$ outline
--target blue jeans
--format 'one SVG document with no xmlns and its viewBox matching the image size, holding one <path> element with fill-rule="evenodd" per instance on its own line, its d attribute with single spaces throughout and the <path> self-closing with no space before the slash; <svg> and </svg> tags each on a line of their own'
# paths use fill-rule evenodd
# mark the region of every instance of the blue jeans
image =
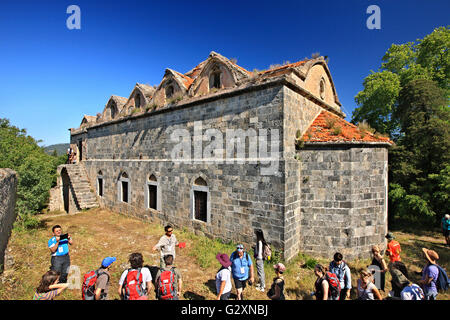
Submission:
<svg viewBox="0 0 450 320">
<path fill-rule="evenodd" d="M 437 292 L 429 291 L 425 293 L 425 299 L 428 300 L 436 300 L 436 298 L 438 294 Z"/>
</svg>

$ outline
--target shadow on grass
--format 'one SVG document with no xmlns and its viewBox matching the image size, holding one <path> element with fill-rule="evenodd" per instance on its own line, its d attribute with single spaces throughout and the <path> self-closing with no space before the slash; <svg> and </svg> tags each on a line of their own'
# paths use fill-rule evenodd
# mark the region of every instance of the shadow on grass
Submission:
<svg viewBox="0 0 450 320">
<path fill-rule="evenodd" d="M 291 289 L 293 288 L 288 288 L 287 287 L 286 292 L 290 297 L 294 297 L 298 300 L 313 300 L 316 299 L 312 296 L 311 295 L 311 291 L 304 290 L 299 288 Z"/>
<path fill-rule="evenodd" d="M 186 291 L 183 295 L 183 297 L 187 300 L 205 300 L 205 297 L 197 294 L 191 291 Z"/>
</svg>

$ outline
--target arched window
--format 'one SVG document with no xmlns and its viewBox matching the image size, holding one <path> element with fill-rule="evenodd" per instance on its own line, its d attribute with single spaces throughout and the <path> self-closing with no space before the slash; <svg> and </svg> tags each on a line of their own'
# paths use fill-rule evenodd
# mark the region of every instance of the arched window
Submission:
<svg viewBox="0 0 450 320">
<path fill-rule="evenodd" d="M 135 97 L 135 108 L 140 108 L 141 104 L 141 98 L 140 94 L 136 94 Z"/>
<path fill-rule="evenodd" d="M 98 172 L 97 179 L 97 194 L 99 197 L 103 197 L 103 191 L 104 183 L 102 171 L 101 170 Z"/>
<path fill-rule="evenodd" d="M 208 223 L 210 220 L 210 195 L 209 188 L 206 181 L 200 177 L 195 180 L 195 181 L 192 187 L 191 192 L 191 209 L 192 217 L 194 220 L 206 222 Z"/>
<path fill-rule="evenodd" d="M 115 118 L 117 111 L 117 107 L 115 102 L 111 102 L 110 107 L 110 113 L 111 119 Z"/>
<path fill-rule="evenodd" d="M 221 87 L 221 72 L 217 69 L 212 72 L 211 73 L 209 79 L 209 87 L 210 89 L 215 88 L 220 89 Z"/>
<path fill-rule="evenodd" d="M 319 84 L 319 94 L 322 100 L 323 99 L 325 98 L 325 80 L 322 78 L 321 77 Z"/>
<path fill-rule="evenodd" d="M 165 89 L 165 94 L 167 99 L 171 98 L 172 97 L 174 92 L 174 88 L 173 85 L 168 85 Z"/>
<path fill-rule="evenodd" d="M 122 202 L 129 203 L 130 201 L 130 181 L 127 173 L 123 172 L 120 176 L 118 182 L 118 200 Z"/>
<path fill-rule="evenodd" d="M 160 210 L 161 210 L 161 196 L 159 188 L 159 183 L 155 175 L 151 174 L 148 179 L 146 186 L 145 200 L 147 209 Z"/>
</svg>

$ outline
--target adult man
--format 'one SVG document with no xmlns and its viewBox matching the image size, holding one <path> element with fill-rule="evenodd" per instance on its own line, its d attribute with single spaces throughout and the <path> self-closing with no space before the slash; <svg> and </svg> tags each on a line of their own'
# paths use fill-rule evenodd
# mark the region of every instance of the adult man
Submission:
<svg viewBox="0 0 450 320">
<path fill-rule="evenodd" d="M 182 285 L 182 281 L 181 274 L 177 268 L 173 264 L 173 256 L 169 254 L 164 257 L 165 266 L 161 268 L 158 272 L 156 276 L 155 287 L 156 285 L 157 298 L 160 300 L 179 300 L 181 295 Z"/>
<path fill-rule="evenodd" d="M 427 262 L 425 266 L 422 270 L 422 279 L 418 281 L 422 288 L 424 292 L 426 300 L 435 300 L 438 293 L 437 288 L 437 282 L 439 274 L 439 270 L 436 265 L 437 260 L 439 259 L 439 255 L 435 251 L 424 248 L 422 248 L 423 253 L 424 257 Z"/>
<path fill-rule="evenodd" d="M 445 240 L 447 245 L 450 245 L 450 238 L 449 234 L 450 230 L 450 215 L 448 214 L 444 214 L 446 215 L 442 218 L 441 225 L 441 226 Z"/>
<path fill-rule="evenodd" d="M 339 300 L 344 300 L 350 298 L 350 292 L 352 287 L 351 284 L 351 274 L 350 269 L 347 264 L 343 260 L 343 256 L 340 252 L 336 252 L 333 257 L 333 261 L 330 262 L 329 269 L 330 272 L 336 274 L 340 283 L 341 288 Z"/>
<path fill-rule="evenodd" d="M 232 273 L 237 293 L 237 300 L 243 300 L 243 289 L 245 289 L 247 280 L 248 280 L 250 285 L 254 282 L 254 270 L 252 261 L 249 254 L 244 251 L 244 245 L 240 244 L 236 246 L 236 251 L 233 252 L 230 257 Z"/>
<path fill-rule="evenodd" d="M 62 229 L 60 225 L 56 225 L 52 227 L 53 236 L 48 242 L 48 247 L 51 253 L 51 265 L 50 270 L 58 271 L 61 275 L 59 281 L 61 283 L 66 283 L 70 265 L 69 245 L 73 245 L 73 241 L 69 233 L 62 236 Z"/>
<path fill-rule="evenodd" d="M 178 245 L 178 242 L 175 235 L 173 233 L 173 229 L 171 225 L 167 225 L 165 228 L 165 235 L 162 236 L 157 244 L 153 247 L 153 251 L 160 250 L 161 255 L 160 260 L 160 267 L 163 268 L 165 267 L 164 256 L 168 255 L 172 255 L 174 260 L 176 255 L 175 250 L 175 246 Z"/>
<path fill-rule="evenodd" d="M 103 259 L 101 266 L 98 270 L 98 275 L 95 287 L 95 292 L 94 299 L 97 300 L 107 300 L 108 291 L 109 291 L 110 270 L 112 266 L 113 262 L 115 262 L 117 258 L 113 257 L 107 257 Z"/>
<path fill-rule="evenodd" d="M 393 263 L 397 261 L 401 261 L 400 253 L 401 251 L 401 247 L 399 243 L 395 240 L 394 241 L 395 238 L 391 232 L 390 232 L 385 236 L 387 240 L 388 238 L 388 243 L 386 253 L 389 257 L 391 263 L 392 262 Z"/>
<path fill-rule="evenodd" d="M 147 267 L 143 267 L 144 260 L 142 254 L 138 252 L 135 253 L 131 253 L 129 257 L 129 261 L 131 268 L 124 271 L 121 276 L 119 282 L 119 287 L 118 292 L 122 299 L 127 300 L 148 300 L 148 293 L 152 287 L 152 277 L 150 271 Z"/>
</svg>

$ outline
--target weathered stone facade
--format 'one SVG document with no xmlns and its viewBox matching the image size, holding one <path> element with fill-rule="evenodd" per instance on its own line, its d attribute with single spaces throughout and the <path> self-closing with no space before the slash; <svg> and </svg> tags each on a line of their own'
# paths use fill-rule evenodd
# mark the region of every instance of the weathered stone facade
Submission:
<svg viewBox="0 0 450 320">
<path fill-rule="evenodd" d="M 371 244 L 381 244 L 386 230 L 387 142 L 379 140 L 369 144 L 359 141 L 332 143 L 309 142 L 300 150 L 295 146 L 300 134 L 304 134 L 315 120 L 325 111 L 340 119 L 344 118 L 329 71 L 323 59 L 308 60 L 253 74 L 214 53 L 209 59 L 184 75 L 170 70 L 154 93 L 155 100 L 150 98 L 147 107 L 141 111 L 71 130 L 71 143 L 76 145 L 91 186 L 96 189 L 99 205 L 122 213 L 191 229 L 202 235 L 251 244 L 254 240 L 254 228 L 262 228 L 267 240 L 279 249 L 283 249 L 285 258 L 290 259 L 301 250 L 313 254 L 328 256 L 340 249 L 348 258 L 367 255 Z M 245 156 L 238 153 L 239 149 L 231 149 L 230 130 L 244 134 Z M 205 219 L 196 219 L 196 191 L 206 193 Z M 164 100 L 169 85 L 182 97 L 176 100 Z M 184 142 L 189 146 L 186 153 L 176 152 Z M 203 152 L 213 145 L 215 153 L 210 157 Z M 155 209 L 149 207 L 150 197 L 155 204 Z M 179 132 L 189 133 L 185 141 Z M 156 191 L 156 195 L 150 193 L 149 184 Z M 266 145 L 260 137 L 267 138 Z M 223 134 L 217 136 L 210 132 Z"/>
<path fill-rule="evenodd" d="M 15 210 L 17 185 L 18 181 L 16 173 L 10 169 L 0 169 L 0 274 L 4 269 L 4 260 L 5 252 L 11 232 L 13 225 L 17 215 Z"/>
</svg>

